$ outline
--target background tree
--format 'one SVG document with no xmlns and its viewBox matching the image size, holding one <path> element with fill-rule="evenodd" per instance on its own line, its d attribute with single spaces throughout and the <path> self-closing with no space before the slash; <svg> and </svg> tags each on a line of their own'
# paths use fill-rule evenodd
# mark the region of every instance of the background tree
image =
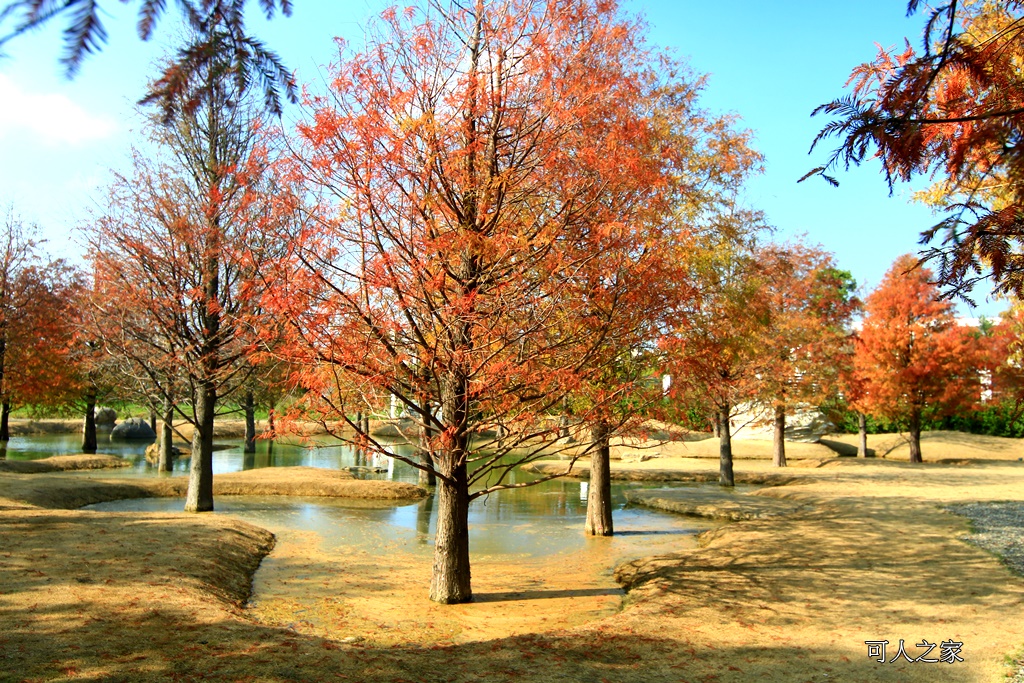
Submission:
<svg viewBox="0 0 1024 683">
<path fill-rule="evenodd" d="M 850 274 L 835 267 L 832 255 L 815 247 L 797 243 L 789 245 L 768 245 L 758 250 L 758 258 L 765 270 L 770 299 L 770 318 L 761 347 L 765 357 L 757 385 L 758 403 L 770 407 L 773 415 L 773 461 L 776 466 L 785 466 L 785 436 L 787 411 L 800 405 L 817 407 L 835 395 L 839 386 L 839 377 L 851 329 L 851 317 L 861 304 L 853 295 L 855 284 Z"/>
<path fill-rule="evenodd" d="M 213 431 L 218 402 L 245 381 L 253 366 L 246 360 L 255 345 L 250 317 L 262 291 L 262 279 L 257 275 L 260 262 L 269 256 L 267 233 L 278 228 L 268 223 L 273 192 L 266 149 L 260 144 L 259 124 L 241 93 L 219 79 L 219 69 L 206 72 L 204 105 L 193 110 L 185 108 L 173 125 L 156 130 L 157 139 L 170 157 L 153 161 L 135 153 L 133 176 L 116 178 L 106 212 L 96 220 L 90 232 L 91 256 L 99 291 L 95 333 L 101 337 L 109 353 L 124 359 L 127 367 L 147 387 L 195 428 L 186 511 L 203 511 L 213 509 L 212 478 Z"/>
<path fill-rule="evenodd" d="M 717 217 L 703 236 L 690 250 L 689 277 L 699 288 L 699 293 L 687 307 L 676 312 L 669 333 L 663 341 L 665 366 L 672 378 L 671 397 L 695 391 L 704 391 L 713 408 L 716 431 L 720 440 L 720 485 L 734 486 L 734 478 L 731 441 L 731 417 L 738 402 L 752 399 L 756 392 L 758 378 L 770 366 L 761 345 L 771 322 L 771 300 L 765 263 L 758 259 L 756 249 L 756 233 L 761 224 L 760 214 L 734 209 L 733 213 Z"/>
<path fill-rule="evenodd" d="M 922 420 L 969 409 L 977 403 L 981 389 L 977 368 L 977 347 L 970 331 L 956 324 L 952 303 L 938 300 L 940 292 L 931 282 L 932 275 L 926 268 L 918 268 L 913 257 L 907 254 L 895 262 L 879 285 L 866 299 L 864 322 L 857 341 L 854 363 L 855 373 L 865 389 L 861 404 L 869 413 L 901 421 L 910 433 L 910 462 L 922 462 L 920 439 Z"/>
<path fill-rule="evenodd" d="M 519 464 L 548 454 L 560 426 L 546 416 L 559 410 L 565 395 L 589 394 L 583 424 L 595 424 L 620 392 L 589 392 L 616 357 L 605 353 L 605 338 L 625 340 L 640 310 L 628 308 L 632 287 L 658 284 L 636 277 L 619 277 L 619 269 L 649 268 L 669 221 L 649 219 L 671 200 L 681 150 L 662 143 L 650 112 L 683 100 L 688 75 L 669 61 L 657 69 L 636 23 L 618 16 L 614 2 L 506 0 L 465 6 L 430 3 L 425 10 L 387 11 L 360 54 L 340 58 L 328 95 L 311 100 L 309 121 L 301 126 L 300 175 L 323 195 L 294 247 L 295 270 L 275 275 L 274 303 L 281 319 L 292 321 L 292 360 L 306 365 L 307 406 L 314 414 L 344 421 L 360 446 L 392 454 L 437 478 L 438 517 L 431 599 L 445 603 L 471 600 L 467 510 L 471 500 L 508 486 L 507 475 Z M 394 395 L 408 415 L 430 427 L 426 458 L 395 453 L 373 439 L 353 416 Z M 624 254 L 645 256 L 631 265 Z"/>
<path fill-rule="evenodd" d="M 12 207 L 8 207 L 0 224 L 0 442 L 9 441 L 8 421 L 12 407 L 19 404 L 58 405 L 66 399 L 67 385 L 71 378 L 68 359 L 74 330 L 72 325 L 75 291 L 80 285 L 77 272 L 61 260 L 48 261 L 41 251 L 41 242 L 35 238 L 36 228 L 27 224 L 17 215 Z"/>
<path fill-rule="evenodd" d="M 991 272 L 997 292 L 1024 296 L 1024 160 L 1020 145 L 1024 122 L 1024 4 L 1018 0 L 970 0 L 941 3 L 931 7 L 920 51 L 907 44 L 903 52 L 881 49 L 876 59 L 855 69 L 848 82 L 853 92 L 814 111 L 837 117 L 819 133 L 814 145 L 833 136 L 841 139 L 826 165 L 807 174 L 819 174 L 835 185 L 831 171 L 841 164 L 847 167 L 877 155 L 891 187 L 896 180 L 909 180 L 916 175 L 939 176 L 939 182 L 925 198 L 949 213 L 941 222 L 922 234 L 923 243 L 942 235 L 941 244 L 926 251 L 925 259 L 937 262 L 939 281 L 964 296 L 985 272 Z M 908 13 L 917 11 L 922 2 L 909 0 Z"/>
</svg>

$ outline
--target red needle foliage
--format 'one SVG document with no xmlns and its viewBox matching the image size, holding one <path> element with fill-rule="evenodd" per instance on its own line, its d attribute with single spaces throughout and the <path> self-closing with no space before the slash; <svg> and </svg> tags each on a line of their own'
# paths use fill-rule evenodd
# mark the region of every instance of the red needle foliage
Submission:
<svg viewBox="0 0 1024 683">
<path fill-rule="evenodd" d="M 33 235 L 33 229 L 27 225 L 9 207 L 0 226 L 0 442 L 8 439 L 8 417 L 13 404 L 55 405 L 63 402 L 73 375 L 69 360 L 74 332 L 72 313 L 77 290 L 80 285 L 78 274 L 61 260 L 47 261 L 40 251 L 41 244 Z"/>
<path fill-rule="evenodd" d="M 835 267 L 832 255 L 813 246 L 797 243 L 790 245 L 769 245 L 760 250 L 759 258 L 767 274 L 767 286 L 770 298 L 770 322 L 763 332 L 762 352 L 766 362 L 758 381 L 758 403 L 772 408 L 774 414 L 775 442 L 774 462 L 778 466 L 786 466 L 784 438 L 787 411 L 800 405 L 818 406 L 837 392 L 840 372 L 848 355 L 851 318 L 861 305 L 853 293 L 855 285 L 850 274 Z"/>
<path fill-rule="evenodd" d="M 988 268 L 998 291 L 1024 296 L 1024 182 L 1024 155 L 1020 149 L 1024 120 L 1024 4 L 1019 0 L 988 2 L 959 2 L 955 0 L 935 6 L 928 20 L 921 51 L 908 44 L 902 52 L 880 48 L 876 59 L 855 69 L 849 80 L 853 92 L 814 111 L 838 117 L 820 132 L 814 144 L 832 136 L 842 139 L 826 166 L 810 171 L 836 184 L 830 170 L 839 165 L 857 164 L 876 155 L 881 161 L 889 183 L 919 175 L 934 175 L 943 180 L 938 202 L 949 211 L 945 219 L 921 235 L 924 244 L 941 234 L 942 244 L 925 251 L 925 260 L 935 260 L 940 282 L 964 297 Z M 917 11 L 919 0 L 910 0 L 907 12 Z"/>
<path fill-rule="evenodd" d="M 911 462 L 921 462 L 920 434 L 924 418 L 939 417 L 971 408 L 979 400 L 981 388 L 976 366 L 977 346 L 972 333 L 955 322 L 952 303 L 938 299 L 939 291 L 931 281 L 933 276 L 927 269 L 916 267 L 917 261 L 907 254 L 895 262 L 878 287 L 867 297 L 863 325 L 856 344 L 854 371 L 863 394 L 858 403 L 867 413 L 900 421 L 906 425 L 910 436 Z"/>
<path fill-rule="evenodd" d="M 642 380 L 637 373 L 616 374 L 622 357 L 649 340 L 660 310 L 669 306 L 676 266 L 672 256 L 680 232 L 670 215 L 681 197 L 694 197 L 737 172 L 744 136 L 729 133 L 728 122 L 708 119 L 695 105 L 700 81 L 644 45 L 641 26 L 618 15 L 615 3 L 602 0 L 504 0 L 463 4 L 429 3 L 426 10 L 386 11 L 359 54 L 339 57 L 327 95 L 310 97 L 294 171 L 316 196 L 303 229 L 268 304 L 290 323 L 289 361 L 303 364 L 308 409 L 327 420 L 341 419 L 360 432 L 360 445 L 384 450 L 353 417 L 360 412 L 381 412 L 392 397 L 419 426 L 421 456 L 395 456 L 435 474 L 438 483 L 439 517 L 431 598 L 442 603 L 470 601 L 467 511 L 470 500 L 509 485 L 514 466 L 541 456 L 558 434 L 557 411 L 565 396 L 583 397 L 577 420 L 616 428 L 627 418 L 616 410 Z M 686 144 L 665 144 L 667 132 Z"/>
</svg>

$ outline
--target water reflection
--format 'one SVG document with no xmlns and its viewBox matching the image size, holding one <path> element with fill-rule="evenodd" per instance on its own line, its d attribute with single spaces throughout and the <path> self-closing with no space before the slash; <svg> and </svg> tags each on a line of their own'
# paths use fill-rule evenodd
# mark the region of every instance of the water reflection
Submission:
<svg viewBox="0 0 1024 683">
<path fill-rule="evenodd" d="M 315 498 L 240 496 L 222 496 L 217 499 L 217 513 L 234 516 L 279 533 L 310 532 L 317 534 L 323 551 L 382 553 L 395 551 L 431 553 L 436 525 L 437 498 L 432 495 L 413 504 L 395 506 L 381 502 Z M 579 500 L 571 482 L 563 482 L 564 493 L 538 491 L 549 484 L 513 492 L 507 491 L 474 501 L 470 508 L 470 548 L 475 557 L 494 556 L 537 557 L 584 551 L 592 540 L 582 534 L 585 507 L 551 504 L 556 499 Z M 636 508 L 619 507 L 616 511 L 616 527 L 626 543 L 628 537 L 694 534 L 711 527 L 708 523 Z M 154 498 L 117 501 L 95 505 L 88 509 L 114 511 L 179 512 L 183 504 L 182 499 Z M 510 493 L 515 493 L 513 502 L 498 502 Z"/>
<path fill-rule="evenodd" d="M 436 496 L 430 495 L 414 504 L 395 506 L 391 503 L 281 497 L 217 497 L 217 509 L 271 529 L 286 529 L 318 533 L 326 549 L 356 547 L 372 553 L 398 548 L 427 553 L 432 548 L 438 505 Z M 534 486 L 506 490 L 478 498 L 470 504 L 470 543 L 474 555 L 505 555 L 536 556 L 583 550 L 588 542 L 582 531 L 586 512 L 587 482 L 555 479 Z M 351 470 L 356 476 L 418 483 L 418 469 L 385 455 L 358 451 L 333 439 L 307 444 L 260 440 L 255 453 L 243 453 L 243 439 L 216 439 L 224 448 L 213 453 L 214 474 L 269 467 L 300 466 Z M 622 484 L 612 486 L 616 530 L 623 536 L 696 533 L 711 526 L 703 522 L 639 508 L 626 508 Z M 15 437 L 8 443 L 8 458 L 30 459 L 80 452 L 80 434 Z M 81 476 L 124 477 L 156 476 L 156 469 L 146 463 L 144 455 L 148 442 L 100 442 L 98 452 L 124 457 L 133 463 L 133 467 L 77 473 Z M 181 512 L 183 500 L 166 498 L 119 501 L 98 505 L 97 509 Z M 533 480 L 537 477 L 516 468 L 509 472 L 505 483 L 516 484 Z M 177 461 L 171 476 L 184 476 L 188 470 L 188 460 Z M 395 445 L 396 452 L 413 456 L 412 447 Z"/>
</svg>

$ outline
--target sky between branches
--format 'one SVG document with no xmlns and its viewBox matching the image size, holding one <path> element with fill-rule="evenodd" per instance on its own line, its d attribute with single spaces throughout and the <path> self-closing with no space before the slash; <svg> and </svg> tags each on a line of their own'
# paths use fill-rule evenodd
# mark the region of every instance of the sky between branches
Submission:
<svg viewBox="0 0 1024 683">
<path fill-rule="evenodd" d="M 911 187 L 898 187 L 892 198 L 876 163 L 840 175 L 838 190 L 814 179 L 798 185 L 795 180 L 826 157 L 824 148 L 809 158 L 806 150 L 825 121 L 809 118 L 812 108 L 839 95 L 852 67 L 875 56 L 875 41 L 884 46 L 899 45 L 905 36 L 918 45 L 923 17 L 905 18 L 906 0 L 804 0 L 770 3 L 747 0 L 713 3 L 694 0 L 624 0 L 625 11 L 643 14 L 650 28 L 650 41 L 688 57 L 696 72 L 711 74 L 703 103 L 716 112 L 735 112 L 756 134 L 757 146 L 766 156 L 766 172 L 747 187 L 748 204 L 765 211 L 780 240 L 805 233 L 808 240 L 836 253 L 840 267 L 850 270 L 863 288 L 875 287 L 896 256 L 917 250 L 918 233 L 935 222 L 929 208 L 910 202 Z M 8 58 L 0 62 L 0 204 L 12 202 L 26 219 L 40 222 L 54 255 L 77 259 L 82 251 L 71 229 L 89 218 L 89 209 L 100 201 L 111 169 L 126 169 L 130 144 L 138 144 L 141 121 L 134 104 L 155 71 L 153 64 L 174 40 L 175 18 L 164 22 L 154 42 L 142 43 L 134 36 L 134 5 L 108 4 L 110 41 L 102 53 L 87 60 L 75 81 L 64 80 L 58 65 L 61 23 L 10 43 Z M 252 10 L 251 26 L 297 73 L 299 82 L 318 89 L 326 65 L 337 53 L 332 37 L 341 36 L 358 48 L 365 25 L 390 3 L 377 0 L 296 0 L 294 15 L 265 24 Z M 972 311 L 960 304 L 960 314 L 995 316 L 1007 304 L 988 301 L 977 291 L 979 307 Z M 286 125 L 296 117 L 293 110 L 285 115 Z"/>
</svg>

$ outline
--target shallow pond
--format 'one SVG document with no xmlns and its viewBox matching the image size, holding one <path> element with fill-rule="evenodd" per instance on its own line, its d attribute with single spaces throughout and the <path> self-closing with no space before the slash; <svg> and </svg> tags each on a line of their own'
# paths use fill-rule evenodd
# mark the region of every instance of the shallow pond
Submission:
<svg viewBox="0 0 1024 683">
<path fill-rule="evenodd" d="M 323 549 L 330 551 L 347 546 L 369 552 L 399 549 L 416 552 L 432 548 L 437 500 L 434 496 L 405 505 L 375 504 L 366 501 L 318 498 L 218 496 L 216 510 L 276 531 L 312 532 L 320 537 Z M 535 557 L 573 552 L 584 547 L 587 541 L 582 532 L 586 511 L 587 483 L 568 479 L 545 482 L 535 486 L 498 492 L 474 501 L 470 509 L 471 547 L 474 555 Z M 357 476 L 417 483 L 418 471 L 399 460 L 378 455 L 365 456 L 334 440 L 322 439 L 311 444 L 258 441 L 256 454 L 243 454 L 241 439 L 218 438 L 212 462 L 215 474 L 266 467 L 307 466 L 334 469 L 356 468 Z M 712 526 L 707 522 L 625 505 L 624 485 L 613 485 L 615 531 L 624 536 L 692 535 Z M 6 453 L 10 459 L 29 459 L 80 452 L 80 434 L 12 437 Z M 98 451 L 132 460 L 133 467 L 73 473 L 77 476 L 112 478 L 158 476 L 154 468 L 145 462 L 144 451 L 149 442 L 101 440 Z M 177 512 L 183 509 L 183 499 L 156 498 L 115 501 L 91 507 L 96 510 Z M 509 476 L 509 483 L 521 483 L 537 477 L 515 469 Z M 186 475 L 188 460 L 176 462 L 174 476 Z"/>
</svg>

